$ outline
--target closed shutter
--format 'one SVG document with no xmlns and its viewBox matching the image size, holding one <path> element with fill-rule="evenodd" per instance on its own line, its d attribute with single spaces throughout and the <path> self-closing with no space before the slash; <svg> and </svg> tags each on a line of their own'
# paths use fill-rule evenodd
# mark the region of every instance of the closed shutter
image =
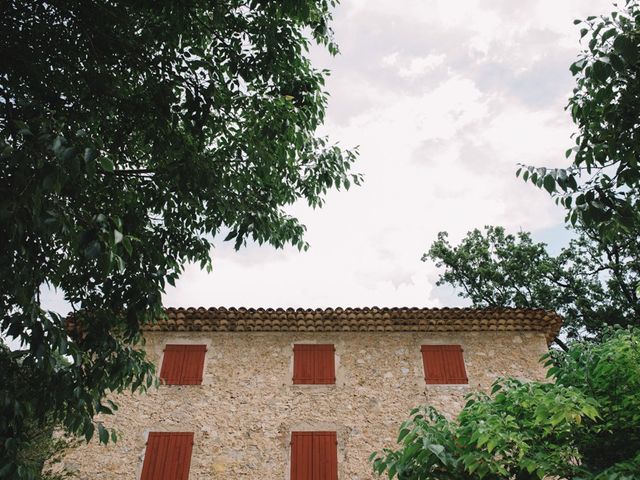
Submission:
<svg viewBox="0 0 640 480">
<path fill-rule="evenodd" d="M 180 383 L 182 371 L 182 367 L 184 360 L 184 345 L 166 345 L 164 352 L 160 378 L 163 383 L 171 385 Z"/>
<path fill-rule="evenodd" d="M 141 480 L 188 480 L 192 451 L 194 432 L 151 432 L 148 437 L 143 466 Z"/>
<path fill-rule="evenodd" d="M 331 344 L 296 344 L 294 347 L 294 361 L 293 384 L 335 384 L 335 347 Z"/>
<path fill-rule="evenodd" d="M 291 451 L 291 473 L 290 480 L 337 480 L 337 438 L 335 432 L 292 432 Z"/>
<path fill-rule="evenodd" d="M 198 385 L 202 383 L 203 375 L 204 362 L 206 350 L 206 345 L 185 345 L 185 349 L 181 380 L 181 384 L 186 385 Z"/>
<path fill-rule="evenodd" d="M 206 349 L 206 345 L 166 345 L 164 352 L 163 361 L 160 376 L 162 382 L 169 385 L 193 385 L 202 383 L 204 363 Z"/>
<path fill-rule="evenodd" d="M 337 480 L 337 438 L 335 432 L 313 432 L 313 480 Z"/>
<path fill-rule="evenodd" d="M 331 344 L 319 344 L 314 346 L 314 347 L 315 384 L 335 384 L 335 347 Z"/>
<path fill-rule="evenodd" d="M 464 364 L 463 351 L 460 345 L 425 345 L 421 346 L 425 376 L 425 380 L 427 384 L 464 384 L 468 383 Z"/>
<path fill-rule="evenodd" d="M 315 374 L 313 352 L 312 345 L 298 344 L 294 346 L 294 365 L 293 382 L 296 384 L 313 384 Z"/>
<path fill-rule="evenodd" d="M 290 480 L 313 480 L 312 464 L 313 442 L 312 432 L 293 432 L 291 439 L 291 476 Z"/>
<path fill-rule="evenodd" d="M 442 348 L 444 360 L 446 375 L 449 384 L 467 384 L 468 380 L 465 367 L 462 347 L 459 345 L 444 345 Z"/>
</svg>

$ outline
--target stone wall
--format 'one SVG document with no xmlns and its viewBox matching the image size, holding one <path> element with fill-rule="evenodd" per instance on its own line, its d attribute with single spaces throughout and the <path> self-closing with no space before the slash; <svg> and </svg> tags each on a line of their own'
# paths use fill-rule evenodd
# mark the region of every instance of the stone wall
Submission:
<svg viewBox="0 0 640 480">
<path fill-rule="evenodd" d="M 140 479 L 146 437 L 149 431 L 195 431 L 190 479 L 288 479 L 290 431 L 329 430 L 337 432 L 339 473 L 340 480 L 361 480 L 375 478 L 367 459 L 371 452 L 394 445 L 399 426 L 414 406 L 428 402 L 449 415 L 454 415 L 462 407 L 464 395 L 472 389 L 487 389 L 498 376 L 510 375 L 525 379 L 544 379 L 544 371 L 537 359 L 548 350 L 543 334 L 498 332 L 404 333 L 335 332 L 318 333 L 282 332 L 256 333 L 167 332 L 146 334 L 149 356 L 160 365 L 165 343 L 188 343 L 207 344 L 203 386 L 162 386 L 144 395 L 119 395 L 114 398 L 121 408 L 115 415 L 103 417 L 104 425 L 118 430 L 120 439 L 116 444 L 105 446 L 93 442 L 70 453 L 64 463 L 82 479 Z M 292 385 L 292 343 L 333 343 L 336 347 L 336 386 Z M 420 345 L 431 344 L 462 344 L 469 383 L 463 386 L 425 385 Z"/>
</svg>

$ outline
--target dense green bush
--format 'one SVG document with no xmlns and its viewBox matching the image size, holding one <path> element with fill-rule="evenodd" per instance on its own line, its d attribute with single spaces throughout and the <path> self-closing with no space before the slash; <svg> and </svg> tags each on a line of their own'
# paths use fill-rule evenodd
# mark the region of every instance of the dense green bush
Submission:
<svg viewBox="0 0 640 480">
<path fill-rule="evenodd" d="M 621 330 L 609 331 L 603 343 L 574 342 L 566 353 L 552 352 L 544 358 L 553 383 L 525 382 L 511 378 L 496 380 L 491 393 L 475 393 L 468 395 L 466 404 L 456 420 L 449 420 L 430 406 L 417 407 L 401 427 L 398 439 L 400 446 L 397 450 L 386 449 L 371 456 L 375 471 L 402 480 L 540 479 L 550 476 L 579 480 L 630 480 L 640 478 L 640 330 Z"/>
</svg>

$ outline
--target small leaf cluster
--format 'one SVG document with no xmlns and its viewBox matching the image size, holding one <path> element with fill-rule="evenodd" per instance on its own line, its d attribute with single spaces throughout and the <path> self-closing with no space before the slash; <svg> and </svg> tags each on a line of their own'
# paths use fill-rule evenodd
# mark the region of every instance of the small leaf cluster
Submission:
<svg viewBox="0 0 640 480">
<path fill-rule="evenodd" d="M 428 405 L 412 410 L 410 419 L 401 425 L 397 450 L 387 449 L 370 457 L 375 471 L 400 480 L 438 480 L 509 479 L 540 480 L 551 477 L 580 480 L 631 479 L 637 478 L 640 455 L 640 399 L 637 394 L 640 383 L 640 330 L 611 330 L 603 343 L 575 342 L 567 353 L 554 352 L 544 357 L 554 383 L 526 382 L 512 378 L 499 379 L 494 384 L 490 394 L 474 393 L 467 396 L 467 402 L 456 420 L 450 420 Z"/>
</svg>

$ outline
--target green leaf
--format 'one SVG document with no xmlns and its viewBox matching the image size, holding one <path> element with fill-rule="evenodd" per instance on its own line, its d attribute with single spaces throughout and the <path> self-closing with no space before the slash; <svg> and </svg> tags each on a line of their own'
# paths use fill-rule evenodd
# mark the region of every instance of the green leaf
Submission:
<svg viewBox="0 0 640 480">
<path fill-rule="evenodd" d="M 546 175 L 544 178 L 544 187 L 550 194 L 554 192 L 555 190 L 555 183 L 556 183 L 554 179 L 551 175 Z"/>
<path fill-rule="evenodd" d="M 94 148 L 90 147 L 87 147 L 84 152 L 83 158 L 86 163 L 90 163 L 94 161 L 97 157 L 97 152 Z"/>
<path fill-rule="evenodd" d="M 110 173 L 114 171 L 114 165 L 112 161 L 108 158 L 103 156 L 99 158 L 99 163 L 103 170 Z"/>
<path fill-rule="evenodd" d="M 52 145 L 52 149 L 57 155 L 65 143 L 65 138 L 59 135 L 55 137 L 55 138 Z"/>
<path fill-rule="evenodd" d="M 624 35 L 620 35 L 615 38 L 613 43 L 613 47 L 615 51 L 619 53 L 624 59 L 627 63 L 634 64 L 637 60 L 637 45 L 630 39 Z"/>
<path fill-rule="evenodd" d="M 92 439 L 94 432 L 95 427 L 94 427 L 93 423 L 89 422 L 88 422 L 85 428 L 84 433 L 85 438 L 86 442 L 88 442 Z"/>
<path fill-rule="evenodd" d="M 103 423 L 98 422 L 97 424 L 99 435 L 99 437 L 100 443 L 107 444 L 109 440 L 109 433 L 107 429 L 106 430 L 102 424 Z"/>
<path fill-rule="evenodd" d="M 127 254 L 131 255 L 133 250 L 133 246 L 131 242 L 131 240 L 129 236 L 124 236 L 122 240 L 122 243 L 124 248 L 127 253 Z"/>
<path fill-rule="evenodd" d="M 595 61 L 592 65 L 592 74 L 594 78 L 600 82 L 604 82 L 608 79 L 609 75 L 609 70 L 610 70 L 609 66 L 605 63 L 601 61 Z"/>
<path fill-rule="evenodd" d="M 93 259 L 97 258 L 100 254 L 102 250 L 100 243 L 98 241 L 94 240 L 84 249 L 84 254 L 87 258 L 92 259 Z"/>
<path fill-rule="evenodd" d="M 434 453 L 442 463 L 446 463 L 446 459 L 444 455 L 445 448 L 443 445 L 433 444 L 429 444 L 427 447 L 430 451 Z"/>
<path fill-rule="evenodd" d="M 397 440 L 397 443 L 400 443 L 407 435 L 410 431 L 409 429 L 405 428 L 404 428 L 400 430 Z"/>
<path fill-rule="evenodd" d="M 617 31 L 617 28 L 614 27 L 609 29 L 602 34 L 602 41 L 604 42 L 615 35 L 616 35 Z"/>
<path fill-rule="evenodd" d="M 490 438 L 488 434 L 481 434 L 478 439 L 477 444 L 478 448 L 479 448 L 485 445 L 490 439 Z"/>
</svg>

